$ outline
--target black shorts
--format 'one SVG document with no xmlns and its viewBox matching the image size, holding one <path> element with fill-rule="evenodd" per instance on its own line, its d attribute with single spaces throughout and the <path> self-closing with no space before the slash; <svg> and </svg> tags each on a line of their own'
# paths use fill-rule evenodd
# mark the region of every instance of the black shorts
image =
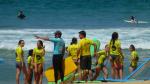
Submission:
<svg viewBox="0 0 150 84">
<path fill-rule="evenodd" d="M 16 62 L 16 68 L 20 68 L 23 67 L 21 62 Z M 23 64 L 24 65 L 25 65 L 24 61 Z"/>
<path fill-rule="evenodd" d="M 117 59 L 116 58 L 119 56 L 117 55 L 110 55 L 113 61 Z"/>
<path fill-rule="evenodd" d="M 80 68 L 83 70 L 87 69 L 90 70 L 91 69 L 92 59 L 91 61 L 91 56 L 81 56 L 80 59 Z"/>
</svg>

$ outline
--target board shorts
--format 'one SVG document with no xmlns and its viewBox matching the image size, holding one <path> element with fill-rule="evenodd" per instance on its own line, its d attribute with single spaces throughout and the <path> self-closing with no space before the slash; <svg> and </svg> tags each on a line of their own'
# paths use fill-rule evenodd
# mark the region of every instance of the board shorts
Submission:
<svg viewBox="0 0 150 84">
<path fill-rule="evenodd" d="M 22 67 L 22 63 L 20 62 L 16 62 L 16 68 L 21 68 Z M 25 65 L 24 61 L 23 64 L 24 65 Z"/>
<path fill-rule="evenodd" d="M 88 69 L 89 71 L 91 69 L 92 59 L 91 61 L 91 56 L 90 55 L 88 56 L 81 56 L 80 59 L 80 66 L 82 70 Z"/>
</svg>

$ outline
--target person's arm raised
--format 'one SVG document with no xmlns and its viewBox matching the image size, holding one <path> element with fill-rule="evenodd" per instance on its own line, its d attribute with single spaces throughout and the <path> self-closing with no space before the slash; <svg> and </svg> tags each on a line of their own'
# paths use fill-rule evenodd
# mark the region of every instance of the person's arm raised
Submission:
<svg viewBox="0 0 150 84">
<path fill-rule="evenodd" d="M 51 40 L 47 37 L 42 37 L 35 35 L 36 39 L 41 39 L 46 41 L 50 41 Z"/>
</svg>

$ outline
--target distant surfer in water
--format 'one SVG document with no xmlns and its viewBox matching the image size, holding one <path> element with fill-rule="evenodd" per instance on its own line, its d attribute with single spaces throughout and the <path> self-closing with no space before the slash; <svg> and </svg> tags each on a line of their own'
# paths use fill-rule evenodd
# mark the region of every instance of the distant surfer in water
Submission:
<svg viewBox="0 0 150 84">
<path fill-rule="evenodd" d="M 131 23 L 138 23 L 134 16 L 131 16 L 130 19 Z"/>
<path fill-rule="evenodd" d="M 24 19 L 26 17 L 23 13 L 23 11 L 19 11 L 18 16 L 16 16 L 20 19 Z"/>
</svg>

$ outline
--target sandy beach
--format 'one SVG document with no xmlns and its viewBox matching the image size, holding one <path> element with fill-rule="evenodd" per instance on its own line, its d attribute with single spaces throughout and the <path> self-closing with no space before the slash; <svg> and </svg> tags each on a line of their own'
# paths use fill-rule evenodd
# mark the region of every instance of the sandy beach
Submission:
<svg viewBox="0 0 150 84">
<path fill-rule="evenodd" d="M 100 83 L 96 82 L 98 83 L 95 82 L 91 83 L 93 82 L 89 83 L 73 83 L 76 84 L 150 84 L 150 81 L 131 81 L 129 82 L 98 82 Z"/>
</svg>

